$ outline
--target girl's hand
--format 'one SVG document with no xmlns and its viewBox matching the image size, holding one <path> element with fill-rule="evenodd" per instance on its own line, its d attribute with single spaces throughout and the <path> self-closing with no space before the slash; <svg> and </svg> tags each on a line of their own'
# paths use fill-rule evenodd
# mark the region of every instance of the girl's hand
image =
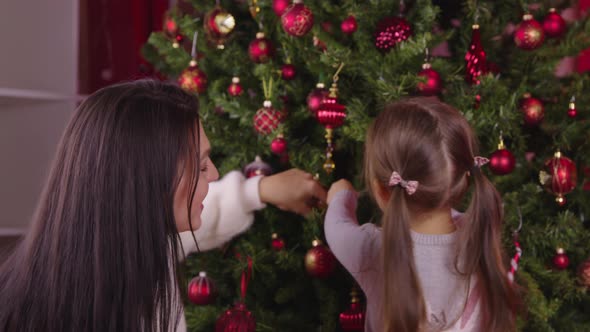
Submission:
<svg viewBox="0 0 590 332">
<path fill-rule="evenodd" d="M 353 191 L 355 190 L 351 183 L 348 180 L 344 179 L 340 179 L 332 184 L 328 192 L 327 199 L 328 204 L 330 203 L 332 199 L 336 194 L 337 193 L 343 190 L 349 190 Z"/>
</svg>

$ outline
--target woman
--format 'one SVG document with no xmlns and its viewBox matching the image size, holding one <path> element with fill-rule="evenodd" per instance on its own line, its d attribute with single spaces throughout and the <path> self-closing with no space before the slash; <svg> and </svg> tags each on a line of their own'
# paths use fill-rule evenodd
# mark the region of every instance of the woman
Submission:
<svg viewBox="0 0 590 332">
<path fill-rule="evenodd" d="M 66 129 L 29 232 L 0 270 L 0 331 L 168 331 L 176 329 L 183 316 L 177 284 L 177 259 L 179 255 L 179 232 L 196 230 L 201 224 L 201 213 L 209 182 L 217 179 L 218 173 L 208 156 L 209 144 L 199 121 L 197 98 L 172 85 L 153 81 L 139 81 L 107 87 L 93 94 L 78 108 Z"/>
</svg>

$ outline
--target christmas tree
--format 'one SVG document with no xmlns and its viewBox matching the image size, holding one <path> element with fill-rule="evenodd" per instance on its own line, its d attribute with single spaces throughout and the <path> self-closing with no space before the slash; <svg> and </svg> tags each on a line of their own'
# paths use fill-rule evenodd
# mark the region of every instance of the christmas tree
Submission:
<svg viewBox="0 0 590 332">
<path fill-rule="evenodd" d="M 144 48 L 144 55 L 162 75 L 199 95 L 202 117 L 213 147 L 212 158 L 222 174 L 249 166 L 246 173 L 265 172 L 264 164 L 251 162 L 258 156 L 276 172 L 295 166 L 317 175 L 325 187 L 338 178 L 346 178 L 362 189 L 362 150 L 367 126 L 384 104 L 411 95 L 431 95 L 459 108 L 478 133 L 483 153 L 491 162 L 484 170 L 503 195 L 505 210 L 504 245 L 512 259 L 514 280 L 522 287 L 525 307 L 518 324 L 521 331 L 590 331 L 590 231 L 585 216 L 590 215 L 590 160 L 588 75 L 568 68 L 580 52 L 590 46 L 590 21 L 582 18 L 576 2 L 539 0 L 535 2 L 504 0 L 450 2 L 429 0 L 404 1 L 312 1 L 292 3 L 288 0 L 206 1 L 183 1 L 168 12 L 162 32 L 153 33 Z M 353 331 L 362 317 L 353 279 L 336 263 L 325 245 L 312 246 L 323 239 L 322 219 L 324 210 L 321 206 L 307 219 L 270 207 L 257 213 L 253 228 L 221 249 L 192 256 L 187 260 L 187 279 L 205 270 L 219 292 L 211 305 L 198 306 L 186 301 L 187 322 L 191 331 L 213 331 L 218 318 L 241 297 L 241 286 L 245 286 L 243 303 L 256 319 L 256 331 Z M 379 216 L 366 191 L 362 191 L 358 214 L 362 222 L 378 222 Z"/>
</svg>

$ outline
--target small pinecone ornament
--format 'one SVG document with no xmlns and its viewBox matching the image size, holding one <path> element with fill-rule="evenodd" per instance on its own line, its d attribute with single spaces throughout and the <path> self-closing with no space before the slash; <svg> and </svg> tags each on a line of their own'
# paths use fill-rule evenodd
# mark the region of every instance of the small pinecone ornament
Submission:
<svg viewBox="0 0 590 332">
<path fill-rule="evenodd" d="M 393 17 L 387 17 L 381 20 L 377 25 L 374 35 L 374 43 L 378 51 L 387 52 L 394 48 L 397 44 L 406 40 L 413 35 L 412 29 L 408 21 L 402 17 L 395 16 Z"/>
<path fill-rule="evenodd" d="M 489 167 L 492 172 L 497 175 L 505 175 L 511 173 L 514 169 L 516 164 L 516 160 L 514 156 L 510 150 L 506 149 L 502 138 L 500 135 L 500 141 L 497 150 L 493 152 L 490 156 L 490 162 Z"/>
<path fill-rule="evenodd" d="M 553 258 L 553 264 L 556 269 L 561 270 L 565 270 L 569 265 L 569 259 L 565 252 L 563 248 L 559 248 L 556 250 L 556 254 Z"/>
<path fill-rule="evenodd" d="M 543 30 L 546 36 L 550 38 L 558 38 L 562 36 L 566 32 L 567 28 L 566 22 L 561 15 L 557 12 L 555 8 L 550 8 L 549 12 L 543 21 Z"/>
<path fill-rule="evenodd" d="M 258 110 L 254 115 L 253 122 L 254 128 L 258 134 L 267 135 L 274 131 L 278 126 L 282 117 L 281 112 L 273 108 L 271 101 L 267 100 L 263 102 L 263 107 Z"/>
<path fill-rule="evenodd" d="M 261 175 L 265 176 L 270 175 L 273 173 L 271 166 L 263 161 L 260 156 L 256 156 L 254 161 L 245 166 L 243 171 L 244 175 L 248 178 Z"/>
<path fill-rule="evenodd" d="M 198 276 L 193 278 L 190 282 L 188 286 L 188 297 L 191 302 L 196 305 L 208 305 L 213 303 L 217 295 L 216 288 L 214 284 L 211 279 L 207 276 L 206 272 L 200 272 Z"/>
<path fill-rule="evenodd" d="M 523 113 L 524 117 L 524 121 L 526 125 L 531 126 L 535 126 L 539 125 L 542 121 L 544 117 L 544 104 L 539 99 L 532 97 L 530 93 L 525 93 L 523 97 L 520 102 L 520 108 Z"/>
<path fill-rule="evenodd" d="M 274 46 L 270 40 L 266 38 L 264 32 L 258 32 L 256 35 L 256 39 L 252 41 L 249 46 L 248 52 L 251 60 L 256 63 L 266 63 L 274 56 L 275 50 Z"/>
<path fill-rule="evenodd" d="M 180 87 L 187 91 L 200 94 L 206 91 L 208 79 L 205 73 L 199 69 L 197 61 L 193 59 L 189 62 L 189 67 L 182 72 L 179 77 L 178 80 Z"/>
<path fill-rule="evenodd" d="M 525 14 L 523 17 L 523 21 L 517 26 L 514 35 L 514 41 L 516 46 L 524 50 L 533 50 L 538 48 L 542 45 L 545 38 L 545 34 L 543 28 L 539 22 L 535 20 L 531 14 Z"/>
<path fill-rule="evenodd" d="M 316 240 L 312 241 L 313 247 L 309 249 L 305 257 L 305 267 L 308 274 L 313 277 L 322 278 L 326 278 L 330 276 L 334 270 L 336 266 L 336 258 L 328 247 L 322 244 L 321 240 Z"/>
<path fill-rule="evenodd" d="M 565 195 L 574 190 L 577 184 L 577 170 L 576 165 L 570 158 L 563 156 L 561 152 L 557 151 L 554 156 L 546 161 L 544 165 L 545 169 L 539 173 L 539 177 L 540 183 L 544 186 L 546 190 L 556 195 L 556 202 L 561 206 L 565 205 L 566 202 Z"/>
<path fill-rule="evenodd" d="M 364 332 L 365 313 L 360 302 L 356 288 L 353 288 L 351 295 L 351 300 L 350 307 L 344 312 L 340 313 L 339 318 L 340 325 L 343 331 L 350 332 Z"/>
<path fill-rule="evenodd" d="M 302 0 L 294 0 L 293 4 L 289 6 L 281 16 L 281 23 L 284 30 L 286 32 L 290 35 L 297 37 L 303 36 L 309 32 L 313 26 L 314 20 L 314 16 L 311 10 L 303 4 Z"/>
<path fill-rule="evenodd" d="M 229 95 L 236 97 L 241 95 L 243 93 L 243 89 L 241 85 L 240 86 L 240 81 L 239 77 L 236 76 L 232 78 L 232 83 L 229 85 L 228 90 Z"/>
</svg>

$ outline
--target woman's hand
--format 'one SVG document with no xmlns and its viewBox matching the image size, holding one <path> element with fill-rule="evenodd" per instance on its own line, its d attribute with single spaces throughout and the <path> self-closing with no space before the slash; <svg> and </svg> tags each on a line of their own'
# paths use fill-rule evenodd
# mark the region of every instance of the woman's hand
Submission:
<svg viewBox="0 0 590 332">
<path fill-rule="evenodd" d="M 293 168 L 289 170 L 261 178 L 259 185 L 259 190 L 260 198 L 262 202 L 271 204 L 283 210 L 294 212 L 303 215 L 308 214 L 314 205 L 309 202 L 326 202 L 326 190 L 314 179 L 312 175 L 301 170 Z"/>
</svg>

